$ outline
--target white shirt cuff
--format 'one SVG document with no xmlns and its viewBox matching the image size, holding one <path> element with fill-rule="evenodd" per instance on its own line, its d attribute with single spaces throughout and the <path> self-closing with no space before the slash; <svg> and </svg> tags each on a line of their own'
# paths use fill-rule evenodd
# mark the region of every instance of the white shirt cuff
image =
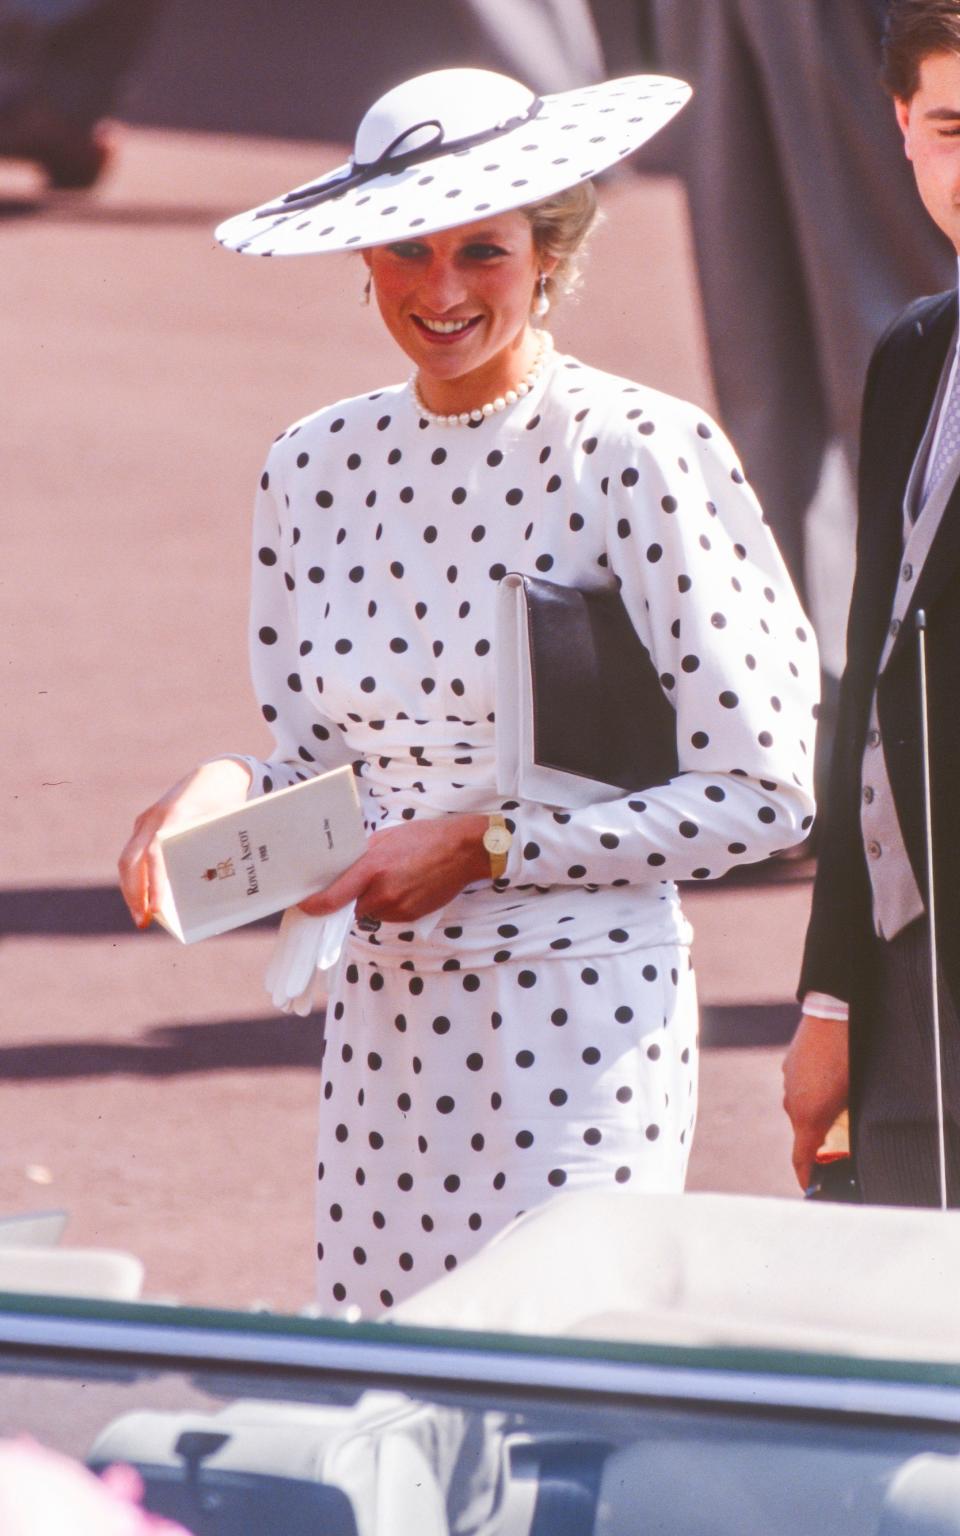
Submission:
<svg viewBox="0 0 960 1536">
<path fill-rule="evenodd" d="M 844 1022 L 848 1021 L 849 1011 L 849 1006 L 847 1002 L 835 998 L 829 995 L 816 992 L 808 992 L 805 996 L 802 1003 L 802 1011 L 804 1015 L 824 1019 L 829 1019 Z"/>
</svg>

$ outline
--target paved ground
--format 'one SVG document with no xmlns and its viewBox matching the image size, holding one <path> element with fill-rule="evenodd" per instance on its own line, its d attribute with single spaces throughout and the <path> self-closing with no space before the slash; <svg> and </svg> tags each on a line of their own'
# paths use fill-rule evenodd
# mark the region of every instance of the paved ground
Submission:
<svg viewBox="0 0 960 1536">
<path fill-rule="evenodd" d="M 112 890 L 114 860 L 136 810 L 199 756 L 264 743 L 243 669 L 248 505 L 265 446 L 285 422 L 325 400 L 403 375 L 403 361 L 360 300 L 361 274 L 355 258 L 265 263 L 241 260 L 216 249 L 209 231 L 218 217 L 306 178 L 338 157 L 333 147 L 140 129 L 129 131 L 116 174 L 96 197 L 42 204 L 29 171 L 0 167 L 0 240 L 4 277 L 3 394 L 0 440 L 6 535 L 0 570 L 0 699 L 8 744 L 0 775 L 0 1213 L 63 1205 L 71 1211 L 68 1241 L 130 1247 L 146 1260 L 148 1293 L 230 1305 L 262 1300 L 293 1309 L 309 1301 L 317 1025 L 273 1016 L 261 986 L 271 936 L 256 930 L 184 950 L 163 934 L 134 934 Z M 787 1139 L 779 1108 L 778 1061 L 795 1012 L 790 1003 L 809 892 L 803 879 L 772 887 L 699 888 L 690 895 L 705 1016 L 703 1110 L 692 1180 L 694 1187 L 790 1194 Z M 584 300 L 556 318 L 558 341 L 594 361 L 712 405 L 682 194 L 673 181 L 628 179 L 611 187 Z"/>
</svg>

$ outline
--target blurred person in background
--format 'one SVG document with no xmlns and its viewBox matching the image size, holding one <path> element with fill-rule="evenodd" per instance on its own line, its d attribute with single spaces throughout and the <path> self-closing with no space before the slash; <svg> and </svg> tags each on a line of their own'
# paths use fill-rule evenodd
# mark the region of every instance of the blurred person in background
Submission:
<svg viewBox="0 0 960 1536">
<path fill-rule="evenodd" d="M 83 190 L 93 186 L 108 167 L 115 139 L 104 121 L 113 107 L 122 79 L 139 54 L 164 0 L 0 0 L 0 157 L 33 162 L 43 171 L 51 188 Z"/>
<path fill-rule="evenodd" d="M 850 1104 L 854 1164 L 863 1200 L 890 1205 L 935 1205 L 940 1200 L 921 709 L 916 614 L 926 613 L 935 902 L 940 949 L 938 991 L 943 1057 L 947 1197 L 960 1205 L 960 881 L 960 711 L 960 384 L 955 257 L 953 281 L 947 292 L 910 304 L 886 332 L 871 360 L 865 389 L 861 438 L 857 567 L 848 631 L 848 651 L 826 816 L 800 986 L 804 1015 L 785 1063 L 785 1105 L 794 1128 L 794 1167 L 805 1187 L 815 1155 L 836 1115 Z M 960 255 L 960 0 L 891 0 L 884 46 L 884 74 L 908 159 L 924 206 L 913 214 L 918 238 L 927 215 Z"/>
</svg>

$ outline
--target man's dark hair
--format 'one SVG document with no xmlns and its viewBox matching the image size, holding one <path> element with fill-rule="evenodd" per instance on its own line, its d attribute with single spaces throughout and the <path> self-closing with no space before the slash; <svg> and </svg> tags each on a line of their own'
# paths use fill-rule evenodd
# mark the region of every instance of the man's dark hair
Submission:
<svg viewBox="0 0 960 1536">
<path fill-rule="evenodd" d="M 960 0 L 889 0 L 883 38 L 881 78 L 888 91 L 897 98 L 909 101 L 918 89 L 920 66 L 926 57 L 935 53 L 951 52 L 960 55 Z"/>
</svg>

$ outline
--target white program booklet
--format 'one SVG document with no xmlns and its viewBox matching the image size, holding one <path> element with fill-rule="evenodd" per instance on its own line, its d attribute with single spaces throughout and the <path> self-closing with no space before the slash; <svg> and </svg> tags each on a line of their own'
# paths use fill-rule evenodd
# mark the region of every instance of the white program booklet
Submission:
<svg viewBox="0 0 960 1536">
<path fill-rule="evenodd" d="M 353 769 L 346 765 L 293 786 L 248 800 L 242 807 L 159 836 L 169 888 L 156 917 L 182 943 L 192 943 L 235 928 L 291 906 L 326 887 L 363 853 L 366 842 Z"/>
</svg>

